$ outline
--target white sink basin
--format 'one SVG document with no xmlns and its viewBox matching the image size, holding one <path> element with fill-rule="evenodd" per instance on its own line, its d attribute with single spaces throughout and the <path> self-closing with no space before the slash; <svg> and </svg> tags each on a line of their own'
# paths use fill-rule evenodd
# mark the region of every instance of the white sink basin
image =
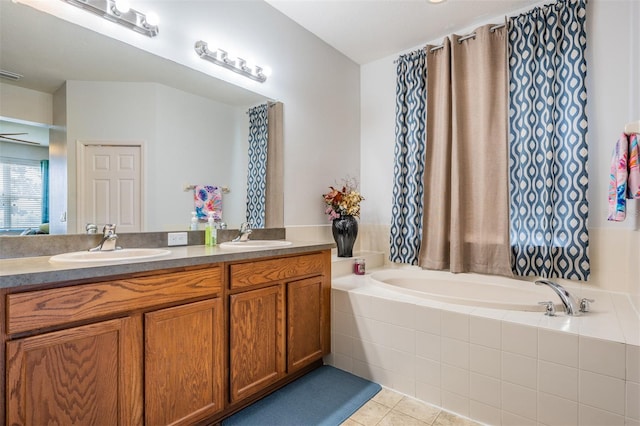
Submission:
<svg viewBox="0 0 640 426">
<path fill-rule="evenodd" d="M 246 249 L 266 249 L 279 248 L 291 245 L 292 243 L 291 241 L 281 240 L 250 240 L 246 241 L 234 241 L 224 242 L 220 244 L 220 248 L 227 249 L 241 250 Z"/>
<path fill-rule="evenodd" d="M 168 255 L 172 252 L 166 249 L 152 248 L 133 248 L 131 249 L 123 249 L 112 251 L 85 251 L 71 252 L 52 256 L 48 261 L 52 263 L 73 263 L 106 262 L 147 259 Z"/>
</svg>

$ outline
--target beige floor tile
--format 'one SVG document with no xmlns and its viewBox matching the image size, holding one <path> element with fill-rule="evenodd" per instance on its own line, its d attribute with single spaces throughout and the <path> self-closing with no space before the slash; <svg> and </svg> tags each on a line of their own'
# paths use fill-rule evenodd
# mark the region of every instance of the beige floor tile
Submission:
<svg viewBox="0 0 640 426">
<path fill-rule="evenodd" d="M 382 388 L 381 391 L 376 394 L 372 399 L 372 400 L 377 402 L 388 407 L 393 408 L 403 397 L 403 395 L 386 388 Z"/>
<path fill-rule="evenodd" d="M 395 410 L 392 410 L 379 422 L 377 426 L 429 426 L 429 424 Z"/>
<path fill-rule="evenodd" d="M 448 412 L 442 411 L 438 416 L 432 426 L 480 426 L 480 424 L 468 419 L 460 417 Z"/>
<path fill-rule="evenodd" d="M 394 408 L 394 410 L 410 416 L 429 424 L 432 424 L 437 417 L 441 410 L 440 409 L 408 397 L 403 397 L 401 401 L 398 402 Z"/>
<path fill-rule="evenodd" d="M 365 426 L 373 426 L 383 419 L 386 414 L 390 411 L 390 408 L 383 405 L 374 401 L 370 400 L 352 415 L 350 418 L 351 419 Z"/>
</svg>

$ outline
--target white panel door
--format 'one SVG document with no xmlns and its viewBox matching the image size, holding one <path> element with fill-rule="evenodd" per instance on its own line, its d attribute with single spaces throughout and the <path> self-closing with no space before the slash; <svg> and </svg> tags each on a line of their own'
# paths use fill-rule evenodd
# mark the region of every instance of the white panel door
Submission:
<svg viewBox="0 0 640 426">
<path fill-rule="evenodd" d="M 85 145 L 84 150 L 83 163 L 79 198 L 78 202 L 81 206 L 78 227 L 83 229 L 87 223 L 97 224 L 99 233 L 105 223 L 112 223 L 117 225 L 117 232 L 141 232 L 141 146 Z"/>
</svg>

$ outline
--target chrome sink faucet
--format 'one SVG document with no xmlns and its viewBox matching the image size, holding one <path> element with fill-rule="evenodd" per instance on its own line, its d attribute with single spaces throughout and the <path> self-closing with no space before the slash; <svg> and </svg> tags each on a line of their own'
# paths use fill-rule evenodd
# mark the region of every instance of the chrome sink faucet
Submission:
<svg viewBox="0 0 640 426">
<path fill-rule="evenodd" d="M 116 233 L 116 224 L 106 224 L 103 229 L 103 236 L 99 244 L 94 248 L 88 250 L 91 251 L 113 251 L 121 248 L 116 246 L 117 239 L 118 237 Z"/>
<path fill-rule="evenodd" d="M 595 300 L 584 298 L 577 300 L 561 285 L 549 280 L 538 280 L 534 282 L 537 285 L 547 285 L 559 296 L 564 306 L 566 314 L 572 316 L 580 315 L 580 312 L 589 312 L 590 304 Z M 553 316 L 554 313 L 548 307 L 547 314 Z M 543 302 L 547 304 L 551 302 Z"/>
<path fill-rule="evenodd" d="M 249 236 L 252 232 L 249 222 L 244 222 L 240 225 L 239 234 L 239 235 L 231 241 L 239 241 L 243 242 L 249 240 Z"/>
</svg>

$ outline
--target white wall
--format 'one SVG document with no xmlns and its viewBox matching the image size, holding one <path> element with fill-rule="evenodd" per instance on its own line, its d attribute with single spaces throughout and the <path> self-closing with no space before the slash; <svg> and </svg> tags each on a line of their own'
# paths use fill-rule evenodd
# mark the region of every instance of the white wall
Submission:
<svg viewBox="0 0 640 426">
<path fill-rule="evenodd" d="M 626 222 L 620 223 L 606 222 L 609 167 L 612 147 L 627 121 L 640 119 L 640 74 L 638 70 L 639 44 L 635 29 L 640 21 L 640 8 L 633 0 L 619 1 L 591 0 L 588 5 L 587 24 L 587 48 L 588 74 L 587 78 L 589 127 L 588 140 L 590 152 L 589 160 L 590 186 L 588 197 L 590 201 L 589 226 L 591 238 L 590 251 L 592 262 L 592 283 L 599 287 L 640 294 L 638 271 L 640 222 L 637 201 L 631 202 Z M 393 62 L 401 53 L 361 66 L 361 133 L 362 192 L 367 198 L 362 207 L 362 223 L 374 230 L 375 236 L 365 235 L 369 247 L 388 250 L 388 230 L 391 219 L 391 204 L 393 173 L 393 151 L 395 136 L 395 67 Z M 424 41 L 437 44 L 441 39 Z M 499 17 L 487 22 L 500 22 Z M 464 33 L 469 29 L 461 29 L 458 33 Z"/>
</svg>

